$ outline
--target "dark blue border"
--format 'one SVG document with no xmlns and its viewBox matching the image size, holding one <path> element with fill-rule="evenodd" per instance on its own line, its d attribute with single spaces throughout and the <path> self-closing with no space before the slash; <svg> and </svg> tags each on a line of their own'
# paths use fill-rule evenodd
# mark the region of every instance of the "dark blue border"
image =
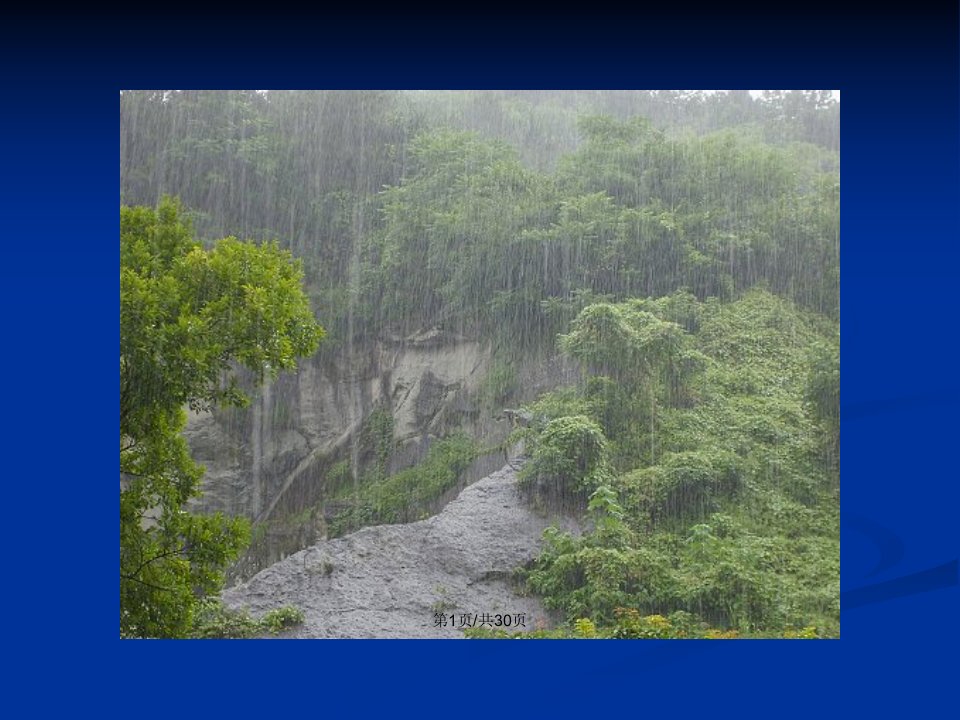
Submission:
<svg viewBox="0 0 960 720">
<path fill-rule="evenodd" d="M 798 716 L 832 714 L 841 695 L 856 715 L 924 717 L 949 708 L 957 639 L 957 469 L 952 461 L 959 389 L 955 348 L 958 229 L 958 68 L 956 12 L 927 14 L 915 2 L 906 16 L 843 17 L 810 5 L 779 15 L 731 11 L 715 18 L 687 8 L 670 17 L 652 11 L 627 19 L 612 7 L 588 7 L 568 25 L 487 13 L 438 21 L 437 16 L 384 18 L 373 10 L 354 18 L 240 15 L 199 18 L 175 7 L 152 7 L 137 15 L 13 18 L 0 49 L 9 77 L 2 124 L 9 163 L 4 174 L 6 261 L 0 267 L 7 315 L 8 459 L 8 622 L 23 640 L 11 684 L 32 696 L 35 710 L 122 709 L 142 716 L 209 713 L 342 715 L 378 712 L 547 714 L 554 711 Z M 842 640 L 835 642 L 618 643 L 121 643 L 116 639 L 115 456 L 109 431 L 116 423 L 118 123 L 117 92 L 122 87 L 825 87 L 842 89 L 843 193 L 843 599 Z"/>
</svg>

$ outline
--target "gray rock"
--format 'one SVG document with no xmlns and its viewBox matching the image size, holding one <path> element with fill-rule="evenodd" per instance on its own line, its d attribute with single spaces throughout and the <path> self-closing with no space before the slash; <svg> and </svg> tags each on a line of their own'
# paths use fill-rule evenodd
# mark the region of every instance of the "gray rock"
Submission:
<svg viewBox="0 0 960 720">
<path fill-rule="evenodd" d="M 514 569 L 537 557 L 545 528 L 553 524 L 578 533 L 576 522 L 569 518 L 540 516 L 525 505 L 517 493 L 515 471 L 508 466 L 470 485 L 435 517 L 410 524 L 367 527 L 347 536 L 315 544 L 263 570 L 247 582 L 223 592 L 225 605 L 248 608 L 255 616 L 284 605 L 295 605 L 305 612 L 305 623 L 285 636 L 303 638 L 462 638 L 462 616 L 524 614 L 525 630 L 552 626 L 557 618 L 544 609 L 536 597 L 519 595 L 510 579 Z M 437 626 L 437 612 L 449 620 L 445 627 Z M 452 614 L 456 628 L 448 623 Z"/>
</svg>

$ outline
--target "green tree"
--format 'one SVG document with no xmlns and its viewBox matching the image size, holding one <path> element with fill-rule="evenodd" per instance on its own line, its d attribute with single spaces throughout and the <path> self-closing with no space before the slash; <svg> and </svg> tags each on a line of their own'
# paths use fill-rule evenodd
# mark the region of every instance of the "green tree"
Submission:
<svg viewBox="0 0 960 720">
<path fill-rule="evenodd" d="M 181 432 L 186 422 L 185 405 L 198 412 L 219 405 L 243 406 L 248 400 L 239 387 L 238 366 L 246 366 L 259 378 L 293 367 L 297 358 L 314 352 L 323 334 L 301 289 L 301 266 L 274 244 L 254 245 L 226 237 L 208 251 L 196 243 L 176 201 L 164 199 L 157 208 L 120 206 L 121 265 L 120 342 L 120 621 L 122 637 L 178 637 L 188 632 L 198 599 L 220 591 L 225 566 L 242 550 L 249 533 L 244 519 L 193 515 L 184 508 L 187 501 L 198 495 L 203 468 L 193 463 Z"/>
<path fill-rule="evenodd" d="M 590 493 L 607 478 L 606 450 L 607 442 L 600 426 L 588 416 L 579 415 L 559 417 L 549 421 L 540 433 L 529 438 L 532 446 L 530 462 L 520 471 L 521 486 L 555 499 L 578 498 Z"/>
<path fill-rule="evenodd" d="M 598 403 L 608 431 L 613 435 L 646 433 L 650 460 L 655 459 L 658 416 L 658 405 L 675 406 L 685 397 L 689 378 L 702 362 L 702 356 L 691 347 L 691 338 L 679 324 L 661 319 L 645 309 L 645 301 L 634 300 L 627 303 L 598 303 L 586 306 L 571 324 L 569 333 L 558 337 L 559 348 L 564 354 L 582 361 L 587 375 L 593 379 L 588 385 L 588 393 Z"/>
<path fill-rule="evenodd" d="M 386 188 L 380 197 L 383 224 L 369 261 L 377 279 L 367 290 L 377 298 L 367 304 L 381 308 L 383 321 L 404 331 L 436 322 L 456 322 L 462 332 L 472 332 L 480 328 L 499 328 L 516 343 L 539 314 L 548 270 L 547 249 L 523 233 L 524 228 L 535 228 L 550 210 L 551 182 L 523 168 L 512 149 L 500 143 L 485 140 L 474 134 L 440 130 L 419 134 L 410 144 L 408 151 L 412 171 L 402 184 Z"/>
</svg>

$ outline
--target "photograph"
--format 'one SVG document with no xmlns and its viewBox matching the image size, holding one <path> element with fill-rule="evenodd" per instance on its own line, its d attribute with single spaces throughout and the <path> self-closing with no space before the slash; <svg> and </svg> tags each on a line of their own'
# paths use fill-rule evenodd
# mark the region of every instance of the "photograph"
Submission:
<svg viewBox="0 0 960 720">
<path fill-rule="evenodd" d="M 167 90 L 120 90 L 120 639 L 428 639 L 701 640 L 838 639 L 840 635 L 840 90 L 491 89 Z"/>
</svg>

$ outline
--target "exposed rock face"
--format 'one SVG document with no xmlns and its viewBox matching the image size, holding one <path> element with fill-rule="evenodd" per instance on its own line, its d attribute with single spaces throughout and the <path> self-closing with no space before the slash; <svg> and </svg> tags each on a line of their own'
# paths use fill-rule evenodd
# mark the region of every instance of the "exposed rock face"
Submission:
<svg viewBox="0 0 960 720">
<path fill-rule="evenodd" d="M 256 615 L 284 605 L 294 605 L 305 611 L 305 624 L 286 635 L 301 638 L 462 638 L 461 615 L 524 614 L 525 625 L 520 630 L 552 625 L 556 618 L 546 611 L 535 597 L 519 597 L 510 580 L 513 570 L 533 559 L 539 551 L 543 530 L 553 523 L 578 533 L 576 523 L 569 518 L 540 516 L 526 506 L 517 493 L 515 472 L 508 466 L 467 487 L 436 516 L 415 523 L 364 528 L 348 536 L 315 544 L 261 571 L 249 581 L 223 592 L 224 603 L 232 607 L 246 607 Z M 438 627 L 436 612 L 455 619 L 455 626 Z"/>
<path fill-rule="evenodd" d="M 193 457 L 206 468 L 202 496 L 192 503 L 195 511 L 245 516 L 255 522 L 261 534 L 228 573 L 228 583 L 247 577 L 325 536 L 336 467 L 344 461 L 357 476 L 377 458 L 362 441 L 363 430 L 376 410 L 388 411 L 393 421 L 393 447 L 387 470 L 393 474 L 422 460 L 432 440 L 461 430 L 489 448 L 502 443 L 514 426 L 497 408 L 480 408 L 478 392 L 491 364 L 490 348 L 470 339 L 434 328 L 403 338 L 385 338 L 355 352 L 303 360 L 297 370 L 251 391 L 251 407 L 191 415 L 185 432 Z M 534 398 L 540 392 L 576 378 L 576 367 L 565 366 L 561 361 L 532 359 L 515 369 L 517 391 L 508 401 L 517 404 Z M 503 454 L 482 457 L 461 480 L 460 487 L 502 465 Z M 450 498 L 445 495 L 439 504 L 422 509 L 433 513 Z"/>
<path fill-rule="evenodd" d="M 296 374 L 289 374 L 254 391 L 247 412 L 191 414 L 185 433 L 195 459 L 206 467 L 202 497 L 196 504 L 202 511 L 244 515 L 256 521 L 269 520 L 287 495 L 297 494 L 283 509 L 288 512 L 316 502 L 325 471 L 331 464 L 355 451 L 356 435 L 374 407 L 387 408 L 394 418 L 394 438 L 400 448 L 392 468 L 409 466 L 419 460 L 426 438 L 441 435 L 449 428 L 466 428 L 478 436 L 489 435 L 489 429 L 468 426 L 493 422 L 493 418 L 483 418 L 463 399 L 475 390 L 485 374 L 490 352 L 475 341 L 446 337 L 434 330 L 392 343 L 378 345 L 375 350 L 360 357 L 344 357 L 337 361 L 304 360 Z"/>
</svg>

